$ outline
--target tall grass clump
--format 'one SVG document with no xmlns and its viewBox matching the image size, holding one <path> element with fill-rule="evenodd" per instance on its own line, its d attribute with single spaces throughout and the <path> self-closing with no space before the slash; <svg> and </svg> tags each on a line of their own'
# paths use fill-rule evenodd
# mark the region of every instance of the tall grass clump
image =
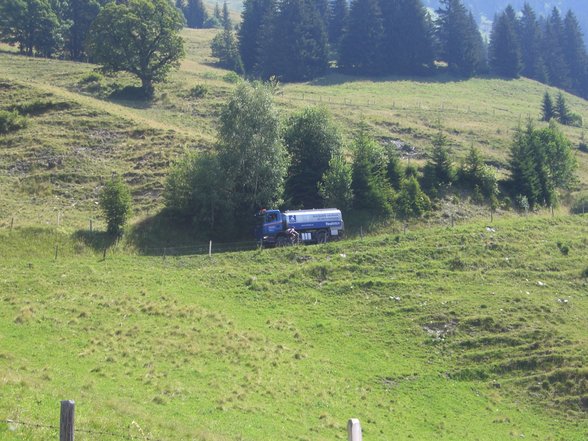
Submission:
<svg viewBox="0 0 588 441">
<path fill-rule="evenodd" d="M 26 117 L 22 116 L 17 110 L 11 111 L 0 110 L 0 134 L 6 134 L 23 128 L 27 126 L 27 121 Z"/>
</svg>

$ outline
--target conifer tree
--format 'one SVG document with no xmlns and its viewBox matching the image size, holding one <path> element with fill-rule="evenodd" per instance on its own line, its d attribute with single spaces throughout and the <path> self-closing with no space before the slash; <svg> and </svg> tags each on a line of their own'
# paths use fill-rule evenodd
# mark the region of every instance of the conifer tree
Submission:
<svg viewBox="0 0 588 441">
<path fill-rule="evenodd" d="M 186 23 L 188 28 L 204 28 L 209 19 L 208 13 L 202 1 L 203 0 L 188 0 L 185 7 L 184 14 L 186 19 Z"/>
<path fill-rule="evenodd" d="M 330 49 L 338 53 L 340 49 L 340 46 L 348 17 L 349 10 L 347 0 L 331 0 L 330 7 L 328 33 Z"/>
<path fill-rule="evenodd" d="M 247 73 L 253 73 L 259 63 L 260 57 L 262 34 L 263 27 L 268 26 L 272 19 L 276 4 L 276 0 L 245 0 L 243 4 L 242 19 L 238 37 L 239 41 L 239 49 L 244 68 Z"/>
<path fill-rule="evenodd" d="M 285 81 L 302 81 L 311 79 L 324 74 L 328 66 L 328 41 L 324 23 L 312 0 L 282 0 L 278 11 L 267 33 L 262 36 L 261 46 L 260 73 L 265 79 L 275 76 Z"/>
<path fill-rule="evenodd" d="M 362 210 L 367 210 L 373 213 L 385 215 L 391 214 L 392 210 L 393 191 L 386 177 L 386 154 L 380 145 L 368 134 L 366 126 L 362 125 L 355 139 L 353 147 L 354 155 L 354 159 L 352 169 L 352 188 L 354 196 L 354 208 Z"/>
<path fill-rule="evenodd" d="M 558 120 L 561 124 L 566 125 L 570 124 L 571 120 L 571 115 L 564 96 L 562 92 L 558 92 L 554 113 Z"/>
<path fill-rule="evenodd" d="M 553 101 L 548 91 L 545 91 L 542 103 L 542 121 L 550 121 L 555 115 L 555 111 Z"/>
<path fill-rule="evenodd" d="M 545 55 L 544 61 L 545 61 L 549 84 L 564 89 L 568 89 L 571 85 L 569 77 L 569 68 L 566 62 L 562 45 L 564 37 L 563 23 L 558 9 L 554 8 L 551 14 L 546 21 L 543 36 L 543 52 Z"/>
<path fill-rule="evenodd" d="M 433 138 L 433 149 L 429 159 L 424 169 L 424 184 L 425 188 L 436 191 L 444 187 L 450 186 L 455 180 L 455 172 L 449 150 L 447 137 L 440 132 Z"/>
<path fill-rule="evenodd" d="M 382 18 L 378 0 L 352 0 L 350 10 L 347 30 L 342 41 L 339 62 L 340 67 L 346 70 L 364 74 L 374 74 L 378 73 L 381 65 L 380 57 L 383 34 Z"/>
<path fill-rule="evenodd" d="M 529 4 L 525 2 L 521 15 L 517 29 L 521 46 L 522 64 L 523 64 L 522 75 L 528 78 L 534 79 L 543 83 L 547 83 L 547 74 L 542 52 L 541 51 L 541 43 L 543 38 L 541 28 L 539 25 L 535 12 Z"/>
<path fill-rule="evenodd" d="M 225 0 L 223 4 L 223 6 L 221 20 L 222 27 L 226 30 L 230 30 L 234 27 L 231 20 L 227 2 Z"/>
<path fill-rule="evenodd" d="M 219 5 L 218 0 L 215 4 L 215 6 L 213 12 L 213 18 L 217 20 L 220 23 L 222 23 L 222 16 L 221 9 Z"/>
<path fill-rule="evenodd" d="M 383 69 L 385 73 L 404 74 L 413 75 L 422 73 L 434 63 L 433 27 L 429 17 L 420 0 L 398 0 L 381 2 L 384 29 L 382 49 Z"/>
<path fill-rule="evenodd" d="M 516 29 L 517 27 L 516 14 L 512 7 L 508 6 L 505 10 L 495 18 L 491 35 L 491 39 L 489 51 L 489 58 L 491 70 L 500 76 L 508 78 L 518 78 L 522 68 L 522 58 L 520 44 Z"/>
<path fill-rule="evenodd" d="M 588 57 L 581 28 L 574 13 L 570 10 L 567 14 L 564 20 L 563 41 L 563 54 L 570 72 L 571 90 L 575 93 L 588 98 Z"/>
<path fill-rule="evenodd" d="M 437 11 L 438 16 L 437 23 L 437 34 L 440 45 L 442 59 L 447 62 L 451 71 L 463 76 L 470 77 L 484 70 L 485 64 L 484 44 L 473 15 L 466 8 L 460 0 L 440 0 L 440 7 Z"/>
</svg>

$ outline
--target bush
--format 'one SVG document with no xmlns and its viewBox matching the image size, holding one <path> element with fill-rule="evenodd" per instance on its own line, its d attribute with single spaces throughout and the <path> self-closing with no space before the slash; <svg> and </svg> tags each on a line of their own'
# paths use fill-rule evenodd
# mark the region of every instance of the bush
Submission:
<svg viewBox="0 0 588 441">
<path fill-rule="evenodd" d="M 207 86 L 203 84 L 198 84 L 190 89 L 189 94 L 190 97 L 195 98 L 202 98 L 206 96 L 208 94 L 209 90 Z"/>
<path fill-rule="evenodd" d="M 587 267 L 582 271 L 581 275 L 583 278 L 587 278 L 588 280 L 588 267 Z"/>
<path fill-rule="evenodd" d="M 26 118 L 19 114 L 19 112 L 15 110 L 13 111 L 8 111 L 0 110 L 0 134 L 6 134 L 20 129 L 26 127 L 27 123 Z"/>
<path fill-rule="evenodd" d="M 107 222 L 107 230 L 109 234 L 120 236 L 123 228 L 126 223 L 131 212 L 131 196 L 128 188 L 120 177 L 113 177 L 104 187 L 100 195 L 100 207 Z"/>
<path fill-rule="evenodd" d="M 95 71 L 91 71 L 82 76 L 78 83 L 81 84 L 85 84 L 94 83 L 102 81 L 104 77 L 101 73 Z"/>
<path fill-rule="evenodd" d="M 583 119 L 581 115 L 573 112 L 569 114 L 568 119 L 568 123 L 567 125 L 580 128 L 583 127 Z"/>
<path fill-rule="evenodd" d="M 223 76 L 223 80 L 228 83 L 234 84 L 238 83 L 242 80 L 240 76 L 235 72 L 229 72 Z"/>
<path fill-rule="evenodd" d="M 13 110 L 17 111 L 23 115 L 39 115 L 47 112 L 53 110 L 64 110 L 70 108 L 72 104 L 65 102 L 58 102 L 51 100 L 35 100 L 30 102 L 20 104 L 13 106 Z"/>
<path fill-rule="evenodd" d="M 575 198 L 575 199 L 570 210 L 572 214 L 584 214 L 588 213 L 588 193 L 583 193 L 579 195 Z"/>
</svg>

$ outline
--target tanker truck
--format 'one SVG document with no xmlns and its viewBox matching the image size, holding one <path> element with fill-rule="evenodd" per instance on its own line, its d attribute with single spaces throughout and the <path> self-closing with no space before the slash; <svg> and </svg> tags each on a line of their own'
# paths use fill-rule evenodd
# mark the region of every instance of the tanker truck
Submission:
<svg viewBox="0 0 588 441">
<path fill-rule="evenodd" d="M 341 238 L 345 229 L 341 211 L 333 208 L 327 209 L 298 210 L 281 212 L 280 210 L 261 210 L 257 215 L 257 219 L 255 233 L 257 241 L 264 246 L 283 246 L 295 243 L 325 243 L 332 240 Z"/>
</svg>

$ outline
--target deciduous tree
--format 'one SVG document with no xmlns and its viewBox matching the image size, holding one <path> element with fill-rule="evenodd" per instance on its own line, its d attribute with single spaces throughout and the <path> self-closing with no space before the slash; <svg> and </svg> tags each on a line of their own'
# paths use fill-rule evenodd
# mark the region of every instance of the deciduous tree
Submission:
<svg viewBox="0 0 588 441">
<path fill-rule="evenodd" d="M 137 76 L 141 80 L 144 96 L 151 97 L 154 91 L 154 84 L 165 79 L 170 70 L 179 66 L 179 60 L 184 56 L 183 40 L 179 33 L 184 24 L 179 11 L 167 0 L 129 0 L 128 3 L 109 3 L 101 11 L 91 27 L 87 48 L 92 60 L 102 64 L 104 69 L 114 71 L 126 71 Z"/>
</svg>

